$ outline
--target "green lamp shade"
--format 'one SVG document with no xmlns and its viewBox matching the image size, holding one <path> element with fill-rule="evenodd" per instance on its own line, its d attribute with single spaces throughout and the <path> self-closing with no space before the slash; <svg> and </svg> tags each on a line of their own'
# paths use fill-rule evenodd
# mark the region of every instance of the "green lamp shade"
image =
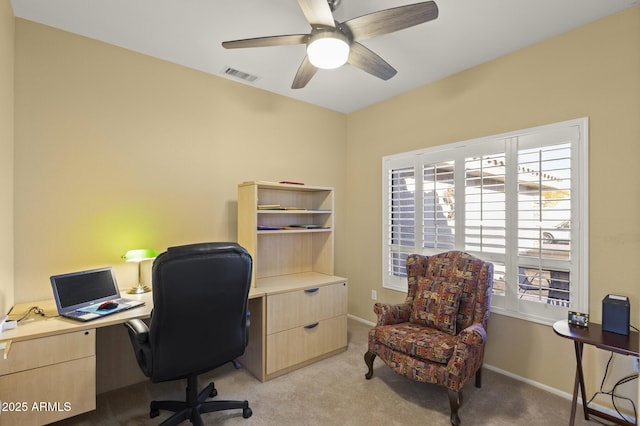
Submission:
<svg viewBox="0 0 640 426">
<path fill-rule="evenodd" d="M 157 251 L 152 249 L 133 249 L 135 250 L 130 250 L 125 253 L 122 257 L 126 262 L 140 262 L 145 260 L 149 260 L 153 259 L 158 256 Z"/>
</svg>

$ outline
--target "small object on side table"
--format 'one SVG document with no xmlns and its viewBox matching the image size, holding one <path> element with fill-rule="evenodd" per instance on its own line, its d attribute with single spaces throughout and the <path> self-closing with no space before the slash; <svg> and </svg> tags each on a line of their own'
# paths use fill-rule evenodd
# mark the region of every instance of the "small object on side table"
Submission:
<svg viewBox="0 0 640 426">
<path fill-rule="evenodd" d="M 568 323 L 572 325 L 583 327 L 588 327 L 589 325 L 589 314 L 587 313 L 582 313 L 574 311 L 568 311 Z"/>
</svg>

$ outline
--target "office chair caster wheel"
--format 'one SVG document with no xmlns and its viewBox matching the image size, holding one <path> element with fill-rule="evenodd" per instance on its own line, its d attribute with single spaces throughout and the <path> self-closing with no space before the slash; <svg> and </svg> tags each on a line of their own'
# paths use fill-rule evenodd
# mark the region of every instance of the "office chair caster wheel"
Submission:
<svg viewBox="0 0 640 426">
<path fill-rule="evenodd" d="M 247 419 L 248 418 L 252 416 L 252 411 L 249 407 L 243 409 L 243 415 L 242 413 L 243 418 Z"/>
<path fill-rule="evenodd" d="M 210 382 L 208 386 L 201 392 L 205 392 L 208 388 L 209 390 L 207 398 L 212 398 L 216 397 L 218 393 L 216 388 L 214 382 Z"/>
</svg>

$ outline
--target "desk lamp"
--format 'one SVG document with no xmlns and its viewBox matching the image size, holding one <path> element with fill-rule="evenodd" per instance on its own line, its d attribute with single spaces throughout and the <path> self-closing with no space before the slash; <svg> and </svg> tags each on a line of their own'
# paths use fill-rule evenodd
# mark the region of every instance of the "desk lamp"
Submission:
<svg viewBox="0 0 640 426">
<path fill-rule="evenodd" d="M 134 249 L 126 252 L 122 257 L 126 262 L 136 262 L 138 265 L 138 284 L 134 286 L 127 291 L 128 294 L 139 294 L 151 291 L 151 287 L 141 284 L 141 264 L 143 261 L 150 260 L 154 259 L 158 254 L 156 250 L 150 249 Z"/>
</svg>

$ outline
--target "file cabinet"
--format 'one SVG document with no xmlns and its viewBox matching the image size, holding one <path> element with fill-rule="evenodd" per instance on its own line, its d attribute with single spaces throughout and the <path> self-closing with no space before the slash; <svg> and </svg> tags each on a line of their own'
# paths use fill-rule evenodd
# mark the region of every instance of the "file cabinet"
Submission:
<svg viewBox="0 0 640 426">
<path fill-rule="evenodd" d="M 8 341 L 4 341 L 6 357 L 0 358 L 0 395 L 1 403 L 0 422 L 3 426 L 12 425 L 40 425 L 49 423 L 95 409 L 96 382 L 95 329 L 80 331 L 12 342 L 6 351 Z"/>
<path fill-rule="evenodd" d="M 346 349 L 347 345 L 347 281 L 337 283 L 267 295 L 266 376 L 271 378 L 314 361 Z"/>
</svg>

